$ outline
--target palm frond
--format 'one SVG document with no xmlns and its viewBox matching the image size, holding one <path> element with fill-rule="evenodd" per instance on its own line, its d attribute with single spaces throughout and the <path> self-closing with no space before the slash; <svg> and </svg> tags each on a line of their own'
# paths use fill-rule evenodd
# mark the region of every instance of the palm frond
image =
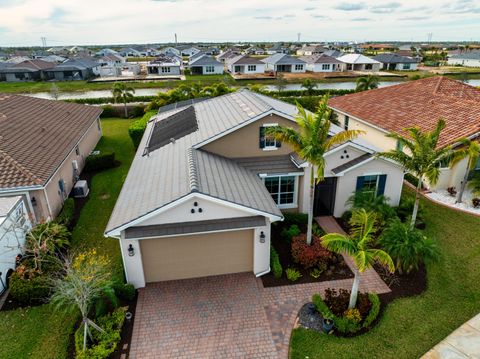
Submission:
<svg viewBox="0 0 480 359">
<path fill-rule="evenodd" d="M 352 256 L 356 251 L 356 246 L 353 240 L 347 236 L 341 234 L 335 233 L 330 233 L 321 237 L 322 245 L 327 249 L 336 253 L 346 253 Z"/>
</svg>

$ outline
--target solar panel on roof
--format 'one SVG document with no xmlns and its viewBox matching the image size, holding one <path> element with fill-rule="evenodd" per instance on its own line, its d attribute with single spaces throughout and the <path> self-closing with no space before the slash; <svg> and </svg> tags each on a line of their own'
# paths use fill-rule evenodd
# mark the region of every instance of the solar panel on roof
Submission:
<svg viewBox="0 0 480 359">
<path fill-rule="evenodd" d="M 178 109 L 183 107 L 190 106 L 195 104 L 209 99 L 211 97 L 202 97 L 200 98 L 196 98 L 177 102 L 167 105 L 163 106 L 159 108 L 158 113 L 159 114 L 175 109 Z"/>
<path fill-rule="evenodd" d="M 198 124 L 193 106 L 189 106 L 173 115 L 155 123 L 143 155 L 147 155 L 151 152 L 164 146 L 171 142 L 179 139 L 198 130 Z"/>
</svg>

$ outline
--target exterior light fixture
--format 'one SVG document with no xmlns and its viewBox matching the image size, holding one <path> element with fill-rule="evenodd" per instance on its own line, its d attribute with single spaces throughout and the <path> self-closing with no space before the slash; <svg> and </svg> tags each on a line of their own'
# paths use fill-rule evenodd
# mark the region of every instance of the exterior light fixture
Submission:
<svg viewBox="0 0 480 359">
<path fill-rule="evenodd" d="M 31 201 L 32 206 L 36 206 L 37 205 L 37 201 L 35 197 L 33 197 L 32 196 Z"/>
<path fill-rule="evenodd" d="M 135 250 L 132 245 L 133 244 L 129 244 L 128 250 L 128 254 L 131 258 L 132 257 L 135 255 Z"/>
<path fill-rule="evenodd" d="M 260 236 L 260 243 L 265 243 L 266 236 L 265 235 L 263 231 L 261 231 Z"/>
</svg>

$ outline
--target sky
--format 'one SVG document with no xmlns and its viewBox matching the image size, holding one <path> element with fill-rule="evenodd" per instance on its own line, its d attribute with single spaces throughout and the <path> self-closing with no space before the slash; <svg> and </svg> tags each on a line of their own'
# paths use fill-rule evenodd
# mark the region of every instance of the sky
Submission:
<svg viewBox="0 0 480 359">
<path fill-rule="evenodd" d="M 48 47 L 66 45 L 149 43 L 173 42 L 175 32 L 180 42 L 296 41 L 300 32 L 300 40 L 305 42 L 336 41 L 427 41 L 428 34 L 432 33 L 432 41 L 480 41 L 480 0 L 359 0 L 355 1 L 319 0 L 13 0 L 0 0 L 0 46 L 41 46 L 41 36 L 46 38 Z"/>
</svg>

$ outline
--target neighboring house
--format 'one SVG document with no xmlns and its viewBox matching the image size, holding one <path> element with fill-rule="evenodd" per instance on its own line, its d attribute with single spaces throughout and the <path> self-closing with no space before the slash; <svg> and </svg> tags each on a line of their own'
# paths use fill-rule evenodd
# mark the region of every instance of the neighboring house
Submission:
<svg viewBox="0 0 480 359">
<path fill-rule="evenodd" d="M 4 70 L 9 67 L 13 66 L 14 64 L 6 62 L 0 62 L 0 81 L 6 81 L 6 73 L 2 70 Z"/>
<path fill-rule="evenodd" d="M 24 254 L 23 250 L 25 243 L 26 235 L 32 226 L 25 203 L 22 196 L 13 196 L 9 197 L 0 197 L 0 295 L 8 286 L 8 281 L 10 276 L 15 270 L 17 263 L 17 256 Z"/>
<path fill-rule="evenodd" d="M 296 127 L 297 107 L 272 98 L 245 90 L 236 92 L 166 111 L 162 111 L 149 122 L 107 226 L 105 235 L 119 239 L 127 281 L 137 288 L 144 287 L 145 283 L 239 272 L 252 272 L 258 277 L 270 271 L 270 232 L 272 223 L 283 219 L 282 211 L 307 212 L 309 205 L 310 167 L 296 156 L 289 145 L 280 143 L 264 133 L 267 127 L 277 125 Z M 403 170 L 395 163 L 374 157 L 375 149 L 363 140 L 354 140 L 335 147 L 326 154 L 325 181 L 318 183 L 314 205 L 314 215 L 342 215 L 347 208 L 346 201 L 356 190 L 365 189 L 374 195 L 385 194 L 395 206 L 399 201 L 403 180 Z M 332 125 L 332 134 L 342 131 L 338 126 Z"/>
<path fill-rule="evenodd" d="M 181 57 L 181 54 L 179 50 L 171 46 L 166 47 L 162 48 L 159 51 L 160 54 L 167 56 L 176 56 Z"/>
<path fill-rule="evenodd" d="M 95 55 L 100 56 L 117 55 L 118 55 L 118 52 L 112 49 L 108 48 L 104 48 L 97 52 Z"/>
<path fill-rule="evenodd" d="M 217 60 L 223 63 L 225 63 L 228 59 L 236 57 L 241 54 L 240 53 L 240 52 L 232 50 L 227 50 L 216 57 Z"/>
<path fill-rule="evenodd" d="M 100 66 L 98 70 L 101 77 L 115 77 L 122 76 L 122 73 L 125 66 L 135 66 L 136 64 L 126 62 L 126 59 L 118 54 L 108 54 L 96 60 Z"/>
<path fill-rule="evenodd" d="M 65 62 L 68 59 L 66 58 L 61 56 L 55 55 L 47 55 L 49 56 L 40 57 L 41 60 L 49 62 L 57 63 L 57 64 Z"/>
<path fill-rule="evenodd" d="M 346 71 L 370 71 L 375 72 L 380 70 L 381 64 L 379 61 L 373 59 L 368 57 L 361 54 L 347 54 L 337 58 L 341 61 L 346 64 Z"/>
<path fill-rule="evenodd" d="M 181 56 L 185 56 L 190 57 L 202 51 L 198 48 L 193 46 L 190 46 L 188 47 L 181 48 L 180 53 L 181 51 Z"/>
<path fill-rule="evenodd" d="M 469 52 L 465 52 L 458 54 L 449 56 L 447 61 L 448 65 L 455 66 L 476 67 L 480 67 L 480 51 L 467 51 Z"/>
<path fill-rule="evenodd" d="M 248 55 L 263 55 L 265 54 L 265 50 L 261 48 L 257 47 L 249 47 L 243 52 Z"/>
<path fill-rule="evenodd" d="M 329 106 L 338 114 L 338 118 L 342 127 L 350 129 L 367 131 L 364 139 L 385 151 L 398 148 L 402 145 L 391 139 L 384 136 L 392 131 L 406 136 L 405 128 L 417 126 L 424 131 L 432 131 L 441 117 L 446 121 L 446 127 L 442 132 L 439 142 L 439 146 L 454 145 L 460 137 L 478 138 L 480 131 L 480 90 L 472 86 L 444 77 L 431 77 L 419 80 L 411 81 L 396 85 L 333 98 L 329 102 Z M 435 188 L 459 187 L 466 170 L 466 159 L 452 168 L 441 168 L 440 178 Z"/>
<path fill-rule="evenodd" d="M 188 66 L 190 70 L 191 74 L 202 75 L 223 74 L 224 70 L 224 65 L 211 56 L 203 55 L 199 57 L 197 57 L 190 61 Z"/>
<path fill-rule="evenodd" d="M 100 64 L 92 59 L 82 58 L 76 58 L 74 59 L 70 59 L 62 63 L 57 65 L 53 68 L 46 71 L 48 79 L 53 79 L 57 81 L 72 80 L 87 80 L 95 77 L 99 75 Z"/>
<path fill-rule="evenodd" d="M 324 47 L 320 45 L 313 45 L 311 46 L 304 46 L 297 50 L 296 49 L 296 54 L 299 56 L 306 56 L 317 55 L 321 54 L 325 52 L 330 49 Z"/>
<path fill-rule="evenodd" d="M 266 49 L 266 53 L 269 55 L 273 55 L 278 53 L 283 54 L 288 54 L 290 53 L 290 49 L 287 47 L 283 46 L 283 44 L 281 43 L 276 43 L 271 47 Z"/>
<path fill-rule="evenodd" d="M 142 56 L 141 52 L 133 48 L 122 48 L 118 53 L 123 57 L 142 57 Z"/>
<path fill-rule="evenodd" d="M 306 70 L 314 72 L 337 72 L 344 71 L 345 67 L 345 64 L 339 60 L 333 57 L 323 54 L 318 55 L 303 56 L 299 58 L 306 63 Z"/>
<path fill-rule="evenodd" d="M 99 117 L 102 110 L 98 107 L 1 93 L 0 98 L 0 132 L 4 140 L 0 141 L 0 197 L 18 195 L 23 197 L 34 223 L 55 218 L 60 211 L 66 199 L 84 166 L 85 159 L 95 147 L 102 134 Z"/>
<path fill-rule="evenodd" d="M 390 53 L 385 53 L 374 56 L 373 59 L 382 63 L 381 69 L 386 70 L 408 71 L 412 71 L 417 70 L 417 62 L 415 59 L 408 57 L 400 56 L 396 54 Z"/>
<path fill-rule="evenodd" d="M 336 58 L 338 58 L 344 55 L 345 54 L 341 51 L 334 49 L 330 49 L 332 50 L 328 50 L 323 53 L 324 55 Z"/>
<path fill-rule="evenodd" d="M 302 73 L 306 71 L 306 63 L 299 59 L 286 54 L 281 53 L 277 53 L 260 61 L 264 62 L 266 65 L 266 71 L 283 72 Z"/>
<path fill-rule="evenodd" d="M 147 74 L 162 75 L 179 75 L 181 72 L 181 67 L 182 61 L 175 57 L 163 56 L 159 56 L 155 60 L 151 61 L 147 64 Z"/>
<path fill-rule="evenodd" d="M 230 73 L 249 74 L 256 74 L 265 72 L 265 63 L 255 58 L 250 57 L 243 55 L 238 55 L 237 57 L 231 58 L 226 60 L 226 65 L 227 69 Z"/>
<path fill-rule="evenodd" d="M 207 55 L 211 56 L 215 56 L 219 54 L 220 52 L 220 50 L 216 47 L 209 47 L 201 50 L 201 51 Z"/>
<path fill-rule="evenodd" d="M 0 70 L 0 73 L 3 73 L 7 82 L 20 82 L 40 80 L 44 80 L 47 78 L 46 71 L 47 71 L 55 67 L 57 65 L 54 63 L 45 61 L 38 59 L 31 60 L 27 60 L 13 65 Z"/>
</svg>

